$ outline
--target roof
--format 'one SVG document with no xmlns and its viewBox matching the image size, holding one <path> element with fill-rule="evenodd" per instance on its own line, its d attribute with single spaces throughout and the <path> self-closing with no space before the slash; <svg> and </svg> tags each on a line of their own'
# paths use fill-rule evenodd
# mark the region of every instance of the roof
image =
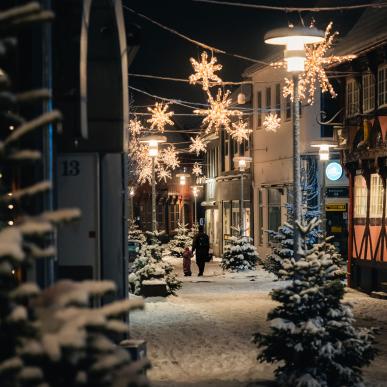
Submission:
<svg viewBox="0 0 387 387">
<path fill-rule="evenodd" d="M 249 77 L 256 72 L 270 65 L 271 63 L 279 61 L 283 59 L 283 49 L 278 49 L 275 53 L 263 59 L 262 58 L 262 63 L 257 63 L 253 65 L 246 68 L 242 75 L 244 77 Z"/>
<path fill-rule="evenodd" d="M 360 17 L 356 23 L 346 36 L 339 41 L 333 51 L 333 55 L 344 55 L 353 54 L 357 55 L 370 50 L 387 42 L 387 8 L 369 8 Z"/>
</svg>

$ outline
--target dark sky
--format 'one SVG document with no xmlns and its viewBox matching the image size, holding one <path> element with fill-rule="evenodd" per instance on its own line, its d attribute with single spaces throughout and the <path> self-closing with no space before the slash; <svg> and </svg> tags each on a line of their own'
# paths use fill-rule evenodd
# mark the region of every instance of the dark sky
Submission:
<svg viewBox="0 0 387 387">
<path fill-rule="evenodd" d="M 226 51 L 258 59 L 264 59 L 273 49 L 263 43 L 263 36 L 270 29 L 287 25 L 289 20 L 298 24 L 300 18 L 297 13 L 289 14 L 282 12 L 197 3 L 190 0 L 122 0 L 124 4 L 190 37 Z M 131 72 L 136 73 L 187 78 L 192 72 L 189 57 L 199 58 L 202 49 L 126 11 L 128 21 L 137 24 L 141 29 L 141 43 L 140 48 L 130 68 Z M 165 97 L 206 103 L 205 96 L 200 86 L 196 86 L 167 81 L 149 80 L 130 78 L 130 84 L 154 94 Z M 324 29 L 329 21 L 333 19 L 335 29 L 344 35 L 360 14 L 358 11 L 303 13 L 304 24 L 309 24 L 311 17 L 315 18 L 317 27 Z M 241 73 L 253 63 L 216 53 L 219 62 L 224 66 L 220 74 L 223 80 L 234 81 L 241 80 Z M 282 1 L 254 1 L 259 4 L 298 6 L 309 5 L 337 5 L 340 1 L 298 1 L 294 0 Z M 131 92 L 135 105 L 154 104 L 155 100 L 144 97 L 135 92 Z M 356 0 L 344 1 L 340 4 L 354 4 L 364 2 Z M 185 127 L 192 125 L 192 120 L 187 119 Z M 175 112 L 180 110 L 174 106 Z M 139 107 L 137 111 L 145 111 Z"/>
</svg>

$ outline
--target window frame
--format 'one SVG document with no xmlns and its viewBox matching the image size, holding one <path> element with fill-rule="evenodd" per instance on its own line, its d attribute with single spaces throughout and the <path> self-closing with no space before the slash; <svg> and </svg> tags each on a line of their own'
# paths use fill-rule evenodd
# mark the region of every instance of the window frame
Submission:
<svg viewBox="0 0 387 387">
<path fill-rule="evenodd" d="M 373 218 L 381 219 L 383 216 L 383 208 L 384 190 L 382 177 L 378 173 L 374 173 L 370 175 L 370 210 L 369 215 L 370 219 Z"/>
<path fill-rule="evenodd" d="M 259 90 L 257 93 L 257 128 L 261 128 L 262 126 L 263 121 L 262 106 L 262 90 Z"/>
<path fill-rule="evenodd" d="M 377 80 L 377 104 L 378 108 L 386 107 L 387 105 L 387 64 L 383 64 L 378 67 Z M 383 84 L 383 93 L 382 91 L 383 97 L 382 102 L 380 98 L 381 94 L 381 84 Z M 381 81 L 381 74 L 383 71 L 383 81 Z"/>
<path fill-rule="evenodd" d="M 360 97 L 360 93 L 359 86 L 355 78 L 349 78 L 346 82 L 346 113 L 347 117 L 353 117 L 359 114 Z M 350 90 L 350 86 L 352 86 L 351 89 L 351 93 Z"/>
<path fill-rule="evenodd" d="M 366 219 L 367 215 L 367 207 L 368 189 L 367 185 L 366 180 L 363 175 L 356 175 L 354 179 L 353 207 L 353 219 Z"/>
<path fill-rule="evenodd" d="M 375 79 L 374 75 L 370 72 L 369 72 L 362 74 L 362 89 L 363 87 L 362 105 L 363 113 L 367 113 L 373 111 L 375 108 Z"/>
</svg>

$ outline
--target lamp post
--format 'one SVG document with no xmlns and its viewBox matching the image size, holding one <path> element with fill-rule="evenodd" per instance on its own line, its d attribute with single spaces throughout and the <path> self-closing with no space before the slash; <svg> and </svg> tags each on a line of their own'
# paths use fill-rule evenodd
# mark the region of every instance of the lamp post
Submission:
<svg viewBox="0 0 387 387">
<path fill-rule="evenodd" d="M 176 175 L 179 179 L 179 183 L 182 188 L 182 202 L 180 218 L 180 222 L 183 226 L 185 223 L 184 202 L 184 187 L 186 184 L 187 180 L 190 176 L 190 175 L 184 172 Z"/>
<path fill-rule="evenodd" d="M 194 198 L 194 223 L 196 226 L 197 222 L 197 198 L 199 193 L 199 189 L 200 189 L 203 187 L 199 185 L 195 185 L 191 187 L 192 189 L 193 194 Z"/>
<path fill-rule="evenodd" d="M 243 174 L 247 167 L 248 168 L 252 160 L 252 158 L 247 156 L 235 156 L 233 159 L 234 165 L 237 166 L 237 167 L 240 172 L 240 183 L 241 181 L 240 190 L 240 234 L 242 237 L 245 233 L 244 211 L 244 207 L 243 203 L 244 203 L 243 181 Z"/>
<path fill-rule="evenodd" d="M 291 28 L 279 28 L 268 32 L 265 36 L 265 43 L 275 45 L 285 45 L 284 57 L 287 67 L 287 71 L 293 74 L 293 90 L 292 113 L 293 139 L 293 222 L 294 231 L 293 244 L 294 257 L 297 261 L 299 254 L 299 231 L 296 224 L 301 222 L 301 187 L 300 183 L 301 179 L 301 167 L 300 146 L 299 142 L 300 134 L 300 117 L 299 94 L 298 86 L 299 80 L 299 74 L 304 71 L 305 59 L 305 44 L 310 44 L 322 42 L 324 38 L 324 32 L 315 28 L 297 27 Z"/>
<path fill-rule="evenodd" d="M 129 187 L 129 191 L 130 205 L 130 219 L 133 220 L 134 220 L 134 211 L 133 202 L 133 198 L 135 194 L 134 187 Z"/>
<path fill-rule="evenodd" d="M 326 194 L 325 177 L 326 161 L 328 161 L 330 156 L 330 148 L 337 146 L 332 143 L 334 142 L 322 141 L 314 141 L 310 146 L 319 149 L 319 159 L 321 163 L 321 179 L 320 204 L 321 215 L 323 234 L 327 233 L 326 232 Z"/>
<path fill-rule="evenodd" d="M 151 181 L 152 187 L 152 230 L 153 232 L 157 230 L 156 206 L 156 188 L 155 165 L 155 160 L 158 155 L 158 147 L 160 143 L 164 143 L 168 139 L 164 136 L 153 135 L 155 136 L 147 136 L 140 139 L 140 143 L 146 143 L 148 146 L 148 154 L 152 160 L 152 177 Z"/>
</svg>

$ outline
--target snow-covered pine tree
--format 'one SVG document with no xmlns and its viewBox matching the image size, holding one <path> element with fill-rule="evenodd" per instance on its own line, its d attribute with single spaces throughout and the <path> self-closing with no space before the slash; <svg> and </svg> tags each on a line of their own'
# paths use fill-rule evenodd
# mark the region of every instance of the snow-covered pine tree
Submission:
<svg viewBox="0 0 387 387">
<path fill-rule="evenodd" d="M 276 230 L 268 230 L 269 240 L 269 244 L 272 250 L 265 259 L 261 259 L 260 262 L 264 269 L 281 279 L 280 271 L 284 260 L 293 256 L 293 205 L 289 202 L 286 206 L 287 212 L 287 221 Z M 317 165 L 315 159 L 311 159 L 304 161 L 304 165 L 301 171 L 302 212 L 302 222 L 307 223 L 314 218 L 319 216 L 321 212 L 318 204 L 319 188 L 317 173 Z M 309 247 L 318 242 L 321 237 L 321 230 L 317 228 L 311 231 L 307 238 L 307 243 Z M 292 201 L 292 196 L 290 193 L 288 201 Z"/>
<path fill-rule="evenodd" d="M 166 232 L 162 231 L 160 232 L 156 230 L 157 231 L 146 231 L 146 236 L 147 242 L 143 247 L 144 251 L 145 249 L 149 255 L 158 262 L 162 260 L 164 249 L 160 240 L 160 237 Z"/>
<path fill-rule="evenodd" d="M 126 332 L 129 327 L 115 317 L 127 314 L 132 307 L 140 307 L 139 303 L 126 300 L 108 304 L 100 308 L 88 308 L 91 301 L 114 289 L 113 283 L 89 281 L 77 284 L 70 281 L 60 282 L 41 292 L 36 283 L 23 281 L 29 266 L 40 258 L 52 258 L 56 253 L 53 243 L 56 224 L 81 216 L 78 209 L 68 209 L 39 213 L 37 204 L 42 194 L 51 189 L 51 183 L 47 181 L 37 182 L 32 179 L 42 170 L 41 151 L 34 149 L 25 149 L 26 144 L 40 144 L 43 140 L 37 131 L 50 124 L 54 125 L 62 118 L 59 111 L 51 111 L 29 120 L 21 116 L 21 104 L 41 104 L 42 100 L 50 98 L 50 92 L 43 89 L 27 91 L 17 95 L 10 89 L 10 80 L 5 70 L 0 68 L 0 86 L 2 94 L 0 144 L 0 357 L 0 386 L 5 387 L 49 386 L 54 387 L 83 386 L 139 386 L 147 383 L 141 373 L 145 362 L 132 362 L 126 351 L 117 347 L 110 337 L 114 334 Z M 5 59 L 4 53 L 17 42 L 13 37 L 23 26 L 53 19 L 53 12 L 42 10 L 39 2 L 33 2 L 0 12 L 1 26 L 0 34 L 1 60 Z"/>
<path fill-rule="evenodd" d="M 374 330 L 355 327 L 351 306 L 343 301 L 345 272 L 340 269 L 341 258 L 331 243 L 327 240 L 308 248 L 307 239 L 311 232 L 318 227 L 319 222 L 314 219 L 305 226 L 299 226 L 302 241 L 300 258 L 297 262 L 292 258 L 284 260 L 281 276 L 291 282 L 283 288 L 273 290 L 271 294 L 273 300 L 280 304 L 269 313 L 270 330 L 268 334 L 255 334 L 255 341 L 261 350 L 258 361 L 279 364 L 275 372 L 279 386 L 321 387 L 362 386 L 361 368 L 368 365 L 375 356 L 374 339 Z"/>
<path fill-rule="evenodd" d="M 259 256 L 254 245 L 253 246 L 251 237 L 238 235 L 236 236 L 231 236 L 228 240 L 225 246 L 225 250 L 221 261 L 221 265 L 222 269 L 227 271 L 236 272 L 255 269 Z M 239 228 L 235 228 L 237 234 L 240 234 Z"/>
<path fill-rule="evenodd" d="M 190 237 L 190 232 L 186 225 L 185 225 L 178 223 L 178 228 L 174 231 L 176 231 L 176 234 L 170 242 L 169 241 L 168 247 L 170 254 L 171 255 L 182 259 L 184 250 L 187 247 L 192 248 L 192 242 L 193 240 L 191 236 Z"/>
<path fill-rule="evenodd" d="M 136 220 L 129 219 L 128 222 L 128 240 L 138 241 L 142 247 L 146 242 L 146 238 L 144 234 L 139 227 L 135 221 Z"/>
</svg>

